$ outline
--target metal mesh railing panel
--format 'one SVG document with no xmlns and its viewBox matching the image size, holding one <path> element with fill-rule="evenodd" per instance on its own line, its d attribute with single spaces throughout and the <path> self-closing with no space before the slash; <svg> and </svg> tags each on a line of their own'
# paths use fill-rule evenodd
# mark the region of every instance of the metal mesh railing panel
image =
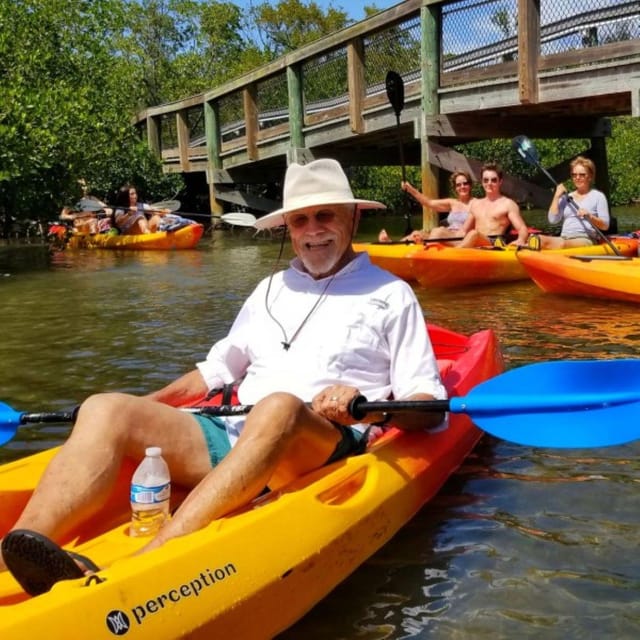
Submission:
<svg viewBox="0 0 640 640">
<path fill-rule="evenodd" d="M 517 59 L 517 0 L 463 0 L 442 6 L 442 28 L 441 51 L 442 66 L 444 71 L 455 71 L 470 68 L 480 68 Z"/>
<path fill-rule="evenodd" d="M 170 113 L 168 114 L 162 114 L 160 118 L 159 127 L 159 132 L 162 149 L 170 149 L 178 146 L 176 119 L 175 113 Z"/>
<path fill-rule="evenodd" d="M 222 142 L 228 142 L 245 135 L 243 96 L 241 90 L 221 97 L 218 103 L 220 127 Z"/>
<path fill-rule="evenodd" d="M 344 104 L 348 101 L 347 58 L 347 47 L 343 47 L 309 60 L 303 66 L 303 87 L 305 102 L 305 111 L 310 114 Z"/>
<path fill-rule="evenodd" d="M 257 89 L 257 101 L 259 113 L 259 126 L 260 130 L 266 129 L 280 124 L 288 122 L 288 97 L 287 78 L 286 73 L 282 73 L 265 80 L 259 83 Z"/>
<path fill-rule="evenodd" d="M 517 60 L 517 47 L 518 5 L 517 0 L 461 0 L 442 6 L 442 33 L 441 46 L 442 66 L 443 72 L 486 67 L 503 62 Z M 541 1 L 540 10 L 540 25 L 541 31 L 540 54 L 545 55 L 557 54 L 617 42 L 640 39 L 640 2 L 633 0 L 618 2 L 611 0 L 566 0 L 560 1 Z"/>
<path fill-rule="evenodd" d="M 557 54 L 611 43 L 631 40 L 640 38 L 640 2 L 636 0 L 624 2 L 614 2 L 610 0 L 565 0 L 561 2 L 544 2 L 541 6 L 541 50 L 543 55 Z"/>
<path fill-rule="evenodd" d="M 187 120 L 189 131 L 190 141 L 204 141 L 205 137 L 204 112 L 202 105 L 197 105 L 199 106 L 190 108 L 187 112 Z"/>
<path fill-rule="evenodd" d="M 400 74 L 406 80 L 420 78 L 421 31 L 420 16 L 416 16 L 411 19 L 364 38 L 365 64 L 365 78 L 368 96 L 385 89 L 385 77 L 388 70 L 393 70 Z"/>
</svg>

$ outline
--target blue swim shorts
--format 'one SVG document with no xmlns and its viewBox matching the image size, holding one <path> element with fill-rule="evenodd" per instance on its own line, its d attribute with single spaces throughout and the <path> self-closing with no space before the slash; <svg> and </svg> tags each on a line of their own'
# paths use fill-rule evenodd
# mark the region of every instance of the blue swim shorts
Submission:
<svg viewBox="0 0 640 640">
<path fill-rule="evenodd" d="M 214 416 L 199 414 L 193 414 L 202 430 L 207 446 L 212 466 L 218 465 L 231 449 L 231 444 L 223 420 Z M 339 430 L 342 436 L 334 451 L 325 464 L 329 464 L 348 456 L 361 453 L 365 450 L 367 442 L 366 435 L 351 427 L 333 424 Z"/>
<path fill-rule="evenodd" d="M 200 425 L 208 448 L 210 460 L 213 467 L 217 466 L 228 453 L 231 449 L 231 444 L 223 420 L 214 416 L 199 414 L 193 414 Z"/>
</svg>

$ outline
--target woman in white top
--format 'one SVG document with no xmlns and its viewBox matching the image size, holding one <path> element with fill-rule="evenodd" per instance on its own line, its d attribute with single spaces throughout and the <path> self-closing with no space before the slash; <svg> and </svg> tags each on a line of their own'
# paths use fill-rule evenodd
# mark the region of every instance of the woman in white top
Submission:
<svg viewBox="0 0 640 640">
<path fill-rule="evenodd" d="M 570 164 L 571 177 L 576 189 L 569 194 L 563 183 L 557 185 L 548 213 L 548 219 L 551 224 L 557 224 L 563 221 L 560 236 L 540 235 L 540 249 L 558 249 L 592 245 L 598 243 L 601 239 L 601 232 L 608 230 L 610 222 L 610 214 L 606 196 L 600 191 L 590 187 L 595 177 L 595 166 L 592 160 L 578 155 Z"/>
<path fill-rule="evenodd" d="M 420 243 L 426 239 L 440 239 L 445 240 L 459 236 L 461 228 L 468 216 L 471 203 L 473 199 L 471 195 L 472 183 L 471 175 L 463 171 L 455 171 L 450 178 L 450 183 L 456 197 L 433 199 L 429 198 L 408 182 L 401 182 L 401 188 L 414 198 L 417 202 L 438 212 L 448 212 L 446 225 L 437 227 L 428 232 L 424 231 L 414 231 L 402 240 Z M 382 229 L 378 237 L 379 242 L 391 242 L 386 230 Z"/>
</svg>

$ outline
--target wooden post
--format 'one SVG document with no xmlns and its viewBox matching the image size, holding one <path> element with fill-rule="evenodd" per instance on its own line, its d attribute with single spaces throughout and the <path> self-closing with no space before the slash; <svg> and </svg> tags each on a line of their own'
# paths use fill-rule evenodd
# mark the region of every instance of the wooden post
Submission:
<svg viewBox="0 0 640 640">
<path fill-rule="evenodd" d="M 147 142 L 150 149 L 153 153 L 159 157 L 161 157 L 161 144 L 159 120 L 159 116 L 148 116 L 146 120 L 147 138 Z"/>
<path fill-rule="evenodd" d="M 538 68 L 540 52 L 540 0 L 518 0 L 518 67 L 519 99 L 522 104 L 535 104 L 539 102 L 538 91 Z"/>
<path fill-rule="evenodd" d="M 287 66 L 287 78 L 290 138 L 290 151 L 288 154 L 288 162 L 297 161 L 298 157 L 303 154 L 305 144 L 303 131 L 304 125 L 304 104 L 303 91 L 302 70 L 300 65 Z"/>
<path fill-rule="evenodd" d="M 248 158 L 252 161 L 258 160 L 259 156 L 257 142 L 257 137 L 259 129 L 258 117 L 257 90 L 255 83 L 247 86 L 243 91 L 243 101 L 245 121 L 245 128 L 247 151 Z"/>
<path fill-rule="evenodd" d="M 188 172 L 190 168 L 189 148 L 190 136 L 188 122 L 188 113 L 187 109 L 181 109 L 176 112 L 176 123 L 179 158 L 181 171 Z"/>
<path fill-rule="evenodd" d="M 348 43 L 347 49 L 348 73 L 349 109 L 349 119 L 352 132 L 358 134 L 364 133 L 363 107 L 365 95 L 365 81 L 364 70 L 365 66 L 364 55 L 364 46 L 362 38 L 357 38 Z"/>
<path fill-rule="evenodd" d="M 429 147 L 429 133 L 427 129 L 427 121 L 430 116 L 435 116 L 439 114 L 439 101 L 438 94 L 440 67 L 440 4 L 421 7 L 421 52 L 422 102 L 420 134 L 421 138 L 421 162 L 422 192 L 429 198 L 438 198 L 438 179 L 439 171 L 435 165 L 431 163 L 431 153 Z M 438 213 L 423 206 L 423 229 L 430 230 L 438 225 Z"/>
<path fill-rule="evenodd" d="M 206 100 L 204 104 L 205 134 L 207 149 L 207 181 L 209 189 L 209 198 L 210 212 L 213 214 L 220 215 L 224 212 L 222 204 L 217 201 L 215 185 L 213 177 L 214 170 L 223 168 L 221 156 L 221 143 L 220 130 L 219 107 L 217 101 Z"/>
</svg>

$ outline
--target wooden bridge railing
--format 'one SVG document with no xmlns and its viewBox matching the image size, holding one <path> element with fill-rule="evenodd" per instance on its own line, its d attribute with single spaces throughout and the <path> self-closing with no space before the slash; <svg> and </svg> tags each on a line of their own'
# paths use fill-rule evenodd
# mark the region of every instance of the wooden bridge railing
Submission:
<svg viewBox="0 0 640 640">
<path fill-rule="evenodd" d="M 226 171 L 260 161 L 304 158 L 306 151 L 392 124 L 384 87 L 386 70 L 394 69 L 404 77 L 406 100 L 426 118 L 477 110 L 483 106 L 483 94 L 504 82 L 517 83 L 517 93 L 494 97 L 494 104 L 536 105 L 540 100 L 540 83 L 546 75 L 593 72 L 594 81 L 587 95 L 614 91 L 610 86 L 598 86 L 604 69 L 633 70 L 625 87 L 632 91 L 631 112 L 640 116 L 640 77 L 637 71 L 640 58 L 640 2 L 633 0 L 612 5 L 605 0 L 456 0 L 407 0 L 387 10 L 315 42 L 210 91 L 172 103 L 149 108 L 138 115 L 137 125 L 145 127 L 149 146 L 162 156 L 166 171 L 207 171 L 209 183 L 224 183 Z"/>
</svg>

